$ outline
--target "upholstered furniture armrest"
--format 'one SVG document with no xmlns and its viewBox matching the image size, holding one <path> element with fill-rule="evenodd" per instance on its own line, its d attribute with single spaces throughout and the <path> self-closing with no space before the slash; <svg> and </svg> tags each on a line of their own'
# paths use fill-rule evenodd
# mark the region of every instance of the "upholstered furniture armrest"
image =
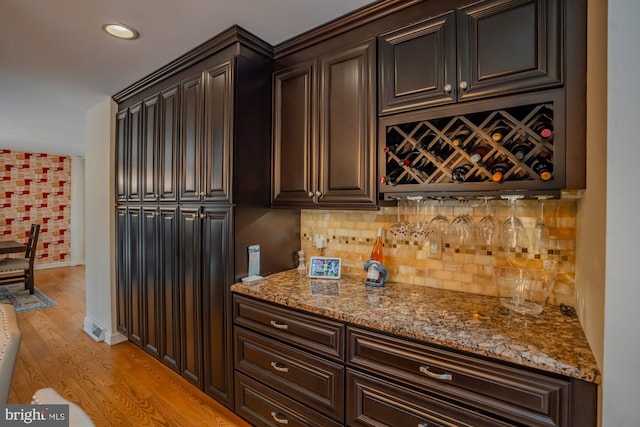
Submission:
<svg viewBox="0 0 640 427">
<path fill-rule="evenodd" d="M 0 402 L 4 404 L 8 403 L 8 397 L 12 379 L 15 364 L 21 340 L 21 332 L 18 322 L 15 309 L 11 304 L 0 304 Z"/>
<path fill-rule="evenodd" d="M 53 404 L 69 404 L 69 427 L 95 427 L 93 422 L 80 406 L 67 400 L 59 394 L 52 388 L 45 388 L 37 391 L 32 398 L 31 403 L 36 405 Z"/>
</svg>

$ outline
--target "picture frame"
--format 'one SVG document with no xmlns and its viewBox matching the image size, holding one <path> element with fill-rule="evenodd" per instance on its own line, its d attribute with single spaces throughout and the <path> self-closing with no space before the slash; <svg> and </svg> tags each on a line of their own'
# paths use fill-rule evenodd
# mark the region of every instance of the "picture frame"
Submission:
<svg viewBox="0 0 640 427">
<path fill-rule="evenodd" d="M 309 268 L 308 277 L 319 279 L 339 279 L 341 276 L 341 258 L 335 257 L 311 257 L 309 264 Z"/>
</svg>

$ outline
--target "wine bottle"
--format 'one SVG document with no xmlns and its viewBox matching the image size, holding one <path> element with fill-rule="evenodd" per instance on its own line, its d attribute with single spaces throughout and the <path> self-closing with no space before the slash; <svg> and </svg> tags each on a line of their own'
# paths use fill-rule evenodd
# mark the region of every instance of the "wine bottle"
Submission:
<svg viewBox="0 0 640 427">
<path fill-rule="evenodd" d="M 456 134 L 451 137 L 451 141 L 454 147 L 462 147 L 470 136 L 471 136 L 471 132 L 468 128 L 463 128 L 456 133 Z M 469 141 L 468 144 L 469 144 L 473 141 Z"/>
<path fill-rule="evenodd" d="M 370 256 L 370 260 L 379 263 L 379 265 L 382 265 L 384 260 L 383 251 L 383 242 L 382 238 L 383 232 L 383 228 L 379 226 L 376 239 Z M 380 284 L 383 278 L 381 274 L 378 266 L 372 263 L 367 270 L 366 281 L 372 284 Z"/>
<path fill-rule="evenodd" d="M 385 176 L 380 178 L 380 184 L 386 184 L 394 186 L 403 183 L 408 183 L 411 178 L 410 174 L 407 172 L 405 168 L 401 167 L 397 167 L 391 171 Z"/>
<path fill-rule="evenodd" d="M 491 131 L 491 137 L 493 141 L 498 142 L 502 141 L 511 130 L 511 126 L 510 128 L 504 121 L 500 121 Z"/>
<path fill-rule="evenodd" d="M 543 139 L 550 139 L 553 134 L 553 125 L 551 120 L 545 115 L 542 115 L 530 128 Z"/>
<path fill-rule="evenodd" d="M 458 166 L 452 170 L 451 177 L 452 181 L 458 183 L 459 183 L 463 182 L 467 180 L 467 174 L 472 170 L 473 166 L 474 165 L 468 164 L 465 164 Z"/>
<path fill-rule="evenodd" d="M 531 165 L 531 169 L 537 174 L 538 174 L 541 180 L 546 181 L 550 180 L 552 177 L 553 167 L 552 163 L 547 160 L 546 158 L 539 156 L 532 161 Z"/>
<path fill-rule="evenodd" d="M 495 182 L 499 182 L 503 180 L 505 174 L 510 168 L 509 164 L 503 161 L 499 161 L 490 167 L 491 179 Z"/>
<path fill-rule="evenodd" d="M 472 148 L 469 152 L 470 156 L 470 160 L 474 163 L 480 163 L 485 156 L 485 155 L 489 153 L 490 149 L 490 148 L 485 145 L 481 144 L 478 144 Z"/>
<path fill-rule="evenodd" d="M 531 144 L 524 140 L 521 140 L 514 143 L 509 149 L 516 159 L 521 160 L 530 152 L 532 148 Z"/>
</svg>

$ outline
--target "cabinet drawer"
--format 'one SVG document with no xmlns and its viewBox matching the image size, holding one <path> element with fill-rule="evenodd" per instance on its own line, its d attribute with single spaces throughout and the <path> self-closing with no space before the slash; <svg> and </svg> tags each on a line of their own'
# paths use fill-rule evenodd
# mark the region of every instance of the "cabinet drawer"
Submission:
<svg viewBox="0 0 640 427">
<path fill-rule="evenodd" d="M 470 427 L 496 427 L 512 425 L 453 404 L 444 400 L 416 392 L 412 390 L 348 369 L 347 374 L 347 397 L 346 424 L 350 426 L 413 426 L 426 427 L 449 426 Z"/>
<path fill-rule="evenodd" d="M 239 327 L 235 327 L 235 368 L 240 371 L 270 386 L 284 394 L 334 419 L 342 421 L 343 417 L 344 397 L 344 366 L 328 361 Z"/>
<path fill-rule="evenodd" d="M 234 294 L 234 323 L 268 335 L 283 341 L 317 353 L 332 359 L 340 361 L 344 361 L 344 325 L 318 317 L 304 314 L 288 309 L 240 296 Z"/>
<path fill-rule="evenodd" d="M 235 378 L 235 386 L 236 394 L 235 407 L 238 414 L 255 426 L 264 426 L 285 425 L 289 427 L 340 427 L 340 424 L 314 411 L 246 376 L 236 371 Z"/>
<path fill-rule="evenodd" d="M 510 420 L 532 426 L 568 426 L 569 389 L 570 382 L 478 359 L 389 336 L 348 327 L 347 333 L 348 347 L 348 364 L 408 384 L 422 388 L 426 392 L 449 398 Z"/>
</svg>

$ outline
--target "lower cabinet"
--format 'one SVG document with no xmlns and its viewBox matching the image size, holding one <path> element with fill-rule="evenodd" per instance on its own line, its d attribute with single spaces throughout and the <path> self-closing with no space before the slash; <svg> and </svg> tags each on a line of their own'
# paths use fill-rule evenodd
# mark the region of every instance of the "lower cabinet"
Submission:
<svg viewBox="0 0 640 427">
<path fill-rule="evenodd" d="M 597 386 L 587 382 L 501 363 L 350 325 L 240 295 L 233 294 L 235 393 L 235 407 L 238 414 L 256 426 L 294 425 L 317 426 L 441 426 L 541 426 L 584 427 L 597 425 Z"/>
</svg>

